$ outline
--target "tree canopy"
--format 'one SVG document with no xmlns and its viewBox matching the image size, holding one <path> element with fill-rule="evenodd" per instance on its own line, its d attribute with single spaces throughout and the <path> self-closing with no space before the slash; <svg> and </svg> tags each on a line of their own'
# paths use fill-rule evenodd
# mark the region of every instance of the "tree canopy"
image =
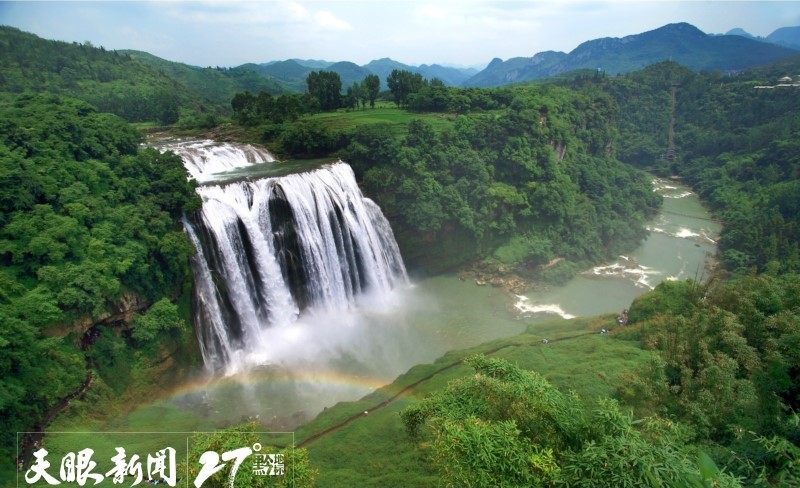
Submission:
<svg viewBox="0 0 800 488">
<path fill-rule="evenodd" d="M 0 266 L 0 416 L 3 459 L 11 459 L 15 431 L 31 431 L 49 409 L 80 386 L 87 372 L 78 337 L 46 334 L 48 326 L 67 326 L 84 317 L 95 318 L 110 313 L 124 295 L 133 293 L 144 303 L 178 297 L 189 277 L 188 259 L 195 250 L 180 228 L 181 214 L 199 208 L 199 200 L 179 157 L 139 147 L 141 136 L 118 116 L 100 113 L 83 101 L 43 94 L 19 96 L 13 105 L 0 108 Z M 140 327 L 140 340 L 151 340 L 165 325 L 154 325 L 155 315 L 147 315 Z M 169 315 L 169 306 L 162 304 L 159 309 Z"/>
</svg>

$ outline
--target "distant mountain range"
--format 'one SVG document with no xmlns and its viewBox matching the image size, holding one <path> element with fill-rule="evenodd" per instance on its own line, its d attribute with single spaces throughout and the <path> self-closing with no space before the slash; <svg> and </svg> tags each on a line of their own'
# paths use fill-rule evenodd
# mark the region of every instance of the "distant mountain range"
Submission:
<svg viewBox="0 0 800 488">
<path fill-rule="evenodd" d="M 370 74 L 377 75 L 386 89 L 386 79 L 394 69 L 416 72 L 428 79 L 437 78 L 450 86 L 472 86 L 489 87 L 548 78 L 580 69 L 601 70 L 611 75 L 633 71 L 664 60 L 673 60 L 694 71 L 705 70 L 737 71 L 800 55 L 800 27 L 780 28 L 765 38 L 755 38 L 742 29 L 735 29 L 723 35 L 706 34 L 690 24 L 678 22 L 644 33 L 618 38 L 604 38 L 584 42 L 569 53 L 550 51 L 541 52 L 529 58 L 495 59 L 483 70 L 432 65 L 410 66 L 388 58 L 379 59 L 362 66 L 346 61 L 336 62 L 294 59 L 226 68 L 197 67 L 170 61 L 140 51 L 108 51 L 84 44 L 49 41 L 11 27 L 0 26 L 0 99 L 6 94 L 44 90 L 80 97 L 102 109 L 122 113 L 131 120 L 142 118 L 139 109 L 166 93 L 171 94 L 181 108 L 222 113 L 228 110 L 233 94 L 246 90 L 255 93 L 265 91 L 274 95 L 304 91 L 308 72 L 324 69 L 337 72 L 341 77 L 344 89 Z"/>
<path fill-rule="evenodd" d="M 707 34 L 687 23 L 675 23 L 650 31 L 621 38 L 602 38 L 584 42 L 569 53 L 550 51 L 540 52 L 531 57 L 512 58 L 504 61 L 496 57 L 483 71 L 432 65 L 410 66 L 388 58 L 378 59 L 360 67 L 353 63 L 295 59 L 243 65 L 236 69 L 249 69 L 282 85 L 293 91 L 305 90 L 305 79 L 309 72 L 322 69 L 338 72 L 345 88 L 361 80 L 369 74 L 378 75 L 385 90 L 387 77 L 395 69 L 419 73 L 427 79 L 438 78 L 449 86 L 490 87 L 542 79 L 580 69 L 600 70 L 613 75 L 630 72 L 664 60 L 673 60 L 695 71 L 707 70 L 734 71 L 768 63 L 797 54 L 800 49 L 800 27 L 787 27 L 776 30 L 766 38 L 757 38 L 738 28 L 721 35 Z"/>
<path fill-rule="evenodd" d="M 651 31 L 621 38 L 603 38 L 584 42 L 569 53 L 549 51 L 539 53 L 530 58 L 513 58 L 506 61 L 495 59 L 482 71 L 463 83 L 463 86 L 475 86 L 488 87 L 540 79 L 577 69 L 597 69 L 613 75 L 630 72 L 664 60 L 673 60 L 695 71 L 708 70 L 737 71 L 750 67 L 765 64 L 798 54 L 798 50 L 788 47 L 790 42 L 784 42 L 780 45 L 744 36 L 739 33 L 720 35 L 710 35 L 685 22 L 667 25 Z M 770 35 L 777 40 L 795 40 L 800 27 L 781 29 Z"/>
<path fill-rule="evenodd" d="M 784 27 L 776 30 L 765 38 L 754 36 L 741 28 L 734 28 L 727 32 L 726 35 L 736 35 L 756 40 L 759 40 L 788 47 L 795 49 L 800 49 L 800 26 L 794 27 Z"/>
<path fill-rule="evenodd" d="M 354 63 L 345 61 L 336 63 L 318 60 L 307 60 L 293 59 L 282 61 L 275 61 L 259 64 L 245 64 L 235 69 L 248 69 L 272 79 L 289 87 L 294 91 L 303 91 L 305 87 L 305 80 L 309 72 L 318 70 L 335 71 L 340 77 L 344 88 L 362 80 L 368 75 L 373 74 L 378 75 L 382 84 L 382 89 L 386 89 L 386 79 L 394 69 L 405 70 L 420 74 L 427 79 L 438 78 L 449 86 L 459 86 L 478 71 L 470 68 L 464 69 L 432 65 L 411 66 L 386 58 L 369 62 L 363 66 L 359 66 Z"/>
</svg>

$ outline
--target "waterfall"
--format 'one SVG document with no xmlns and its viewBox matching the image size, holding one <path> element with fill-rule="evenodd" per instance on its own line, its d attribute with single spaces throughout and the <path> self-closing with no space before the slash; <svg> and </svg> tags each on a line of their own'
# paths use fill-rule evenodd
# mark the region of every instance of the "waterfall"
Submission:
<svg viewBox="0 0 800 488">
<path fill-rule="evenodd" d="M 350 315 L 363 297 L 378 301 L 408 281 L 403 262 L 389 224 L 376 204 L 361 194 L 351 168 L 342 161 L 309 172 L 217 185 L 209 184 L 197 188 L 203 203 L 201 211 L 185 222 L 186 232 L 198 251 L 193 259 L 195 326 L 205 363 L 210 370 L 233 372 L 248 366 L 272 363 L 276 331 L 288 330 L 305 316 L 325 314 L 332 319 Z"/>
<path fill-rule="evenodd" d="M 206 182 L 211 180 L 221 173 L 262 163 L 271 163 L 275 161 L 274 157 L 267 151 L 262 148 L 247 144 L 220 144 L 212 140 L 182 140 L 166 139 L 166 140 L 152 144 L 161 150 L 170 150 L 181 156 L 185 166 L 192 178 L 200 182 Z"/>
</svg>

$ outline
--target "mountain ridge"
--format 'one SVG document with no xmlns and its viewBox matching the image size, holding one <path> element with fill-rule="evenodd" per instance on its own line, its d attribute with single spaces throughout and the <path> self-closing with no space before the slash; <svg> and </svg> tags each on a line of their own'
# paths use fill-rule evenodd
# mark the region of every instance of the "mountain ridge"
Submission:
<svg viewBox="0 0 800 488">
<path fill-rule="evenodd" d="M 682 22 L 663 26 L 653 30 L 617 38 L 609 37 L 585 41 L 569 53 L 550 51 L 539 53 L 530 58 L 512 58 L 506 61 L 495 59 L 485 69 L 465 82 L 464 86 L 488 87 L 545 78 L 576 69 L 598 69 L 614 75 L 633 71 L 664 60 L 673 60 L 695 71 L 710 70 L 737 71 L 750 67 L 775 61 L 797 54 L 796 50 L 771 43 L 736 35 L 708 35 L 689 23 Z"/>
</svg>

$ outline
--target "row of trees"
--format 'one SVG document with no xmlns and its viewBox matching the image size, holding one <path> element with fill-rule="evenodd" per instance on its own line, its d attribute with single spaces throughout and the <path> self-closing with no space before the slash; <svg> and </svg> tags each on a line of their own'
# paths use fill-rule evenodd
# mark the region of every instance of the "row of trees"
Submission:
<svg viewBox="0 0 800 488">
<path fill-rule="evenodd" d="M 369 104 L 374 108 L 380 89 L 380 81 L 377 75 L 369 75 L 360 82 L 356 82 L 348 88 L 345 96 L 341 95 L 342 85 L 339 74 L 329 71 L 315 71 L 308 74 L 307 81 L 307 94 L 284 94 L 277 97 L 262 91 L 257 96 L 249 92 L 236 93 L 231 102 L 234 118 L 242 125 L 251 126 L 268 123 L 277 124 L 294 121 L 303 115 L 316 113 L 320 111 L 331 111 L 343 107 L 352 109 Z"/>
<path fill-rule="evenodd" d="M 262 123 L 281 123 L 295 120 L 302 115 L 315 113 L 319 111 L 331 111 L 341 108 L 354 109 L 369 106 L 373 108 L 380 95 L 380 78 L 375 74 L 368 75 L 360 82 L 355 82 L 343 92 L 341 77 L 334 71 L 313 71 L 306 76 L 307 95 L 293 94 L 286 94 L 276 97 L 266 92 L 254 95 L 249 92 L 237 93 L 233 98 L 231 104 L 235 118 L 240 124 L 253 126 Z M 473 104 L 469 96 L 456 96 L 458 92 L 447 88 L 441 80 L 435 79 L 428 81 L 419 74 L 404 70 L 393 70 L 387 80 L 388 87 L 394 101 L 398 106 L 418 111 L 449 111 L 461 113 L 466 112 Z"/>
<path fill-rule="evenodd" d="M 306 79 L 307 90 L 310 95 L 319 101 L 320 107 L 323 111 L 335 110 L 343 106 L 350 108 L 356 108 L 359 104 L 364 105 L 368 102 L 373 109 L 380 92 L 380 78 L 376 75 L 368 75 L 360 82 L 355 82 L 348 88 L 344 99 L 342 95 L 342 83 L 338 74 L 331 71 L 314 71 L 309 73 Z"/>
</svg>

